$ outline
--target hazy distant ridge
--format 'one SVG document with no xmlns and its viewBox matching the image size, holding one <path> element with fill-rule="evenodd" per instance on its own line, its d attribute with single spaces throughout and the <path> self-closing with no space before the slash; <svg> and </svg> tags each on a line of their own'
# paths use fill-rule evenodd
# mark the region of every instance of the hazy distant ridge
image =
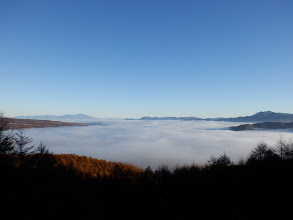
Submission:
<svg viewBox="0 0 293 220">
<path fill-rule="evenodd" d="M 145 116 L 140 118 L 139 120 L 173 120 L 196 121 L 200 120 L 213 121 L 217 121 L 240 122 L 293 122 L 293 114 L 285 113 L 277 113 L 270 111 L 266 111 L 262 112 L 259 112 L 255 114 L 250 116 L 246 116 L 225 118 L 202 118 L 190 116 L 191 117 L 153 117 Z M 79 114 L 73 115 L 67 114 L 65 115 L 60 116 L 52 115 L 46 115 L 24 116 L 19 116 L 14 118 L 21 119 L 26 119 L 49 120 L 54 120 L 58 121 L 63 120 L 68 121 L 72 120 L 73 121 L 93 120 L 97 120 L 97 118 L 83 114 Z"/>
<path fill-rule="evenodd" d="M 194 117 L 151 117 L 145 116 L 139 119 L 142 120 L 205 120 L 200 118 Z"/>
<path fill-rule="evenodd" d="M 277 113 L 270 111 L 266 111 L 262 112 L 259 112 L 251 116 L 240 117 L 232 118 L 222 118 L 216 119 L 217 121 L 221 121 L 240 122 L 289 122 L 293 121 L 293 114 L 285 113 Z"/>
<path fill-rule="evenodd" d="M 89 120 L 98 119 L 84 114 L 77 114 L 73 115 L 68 114 L 60 116 L 52 115 L 44 115 L 26 116 L 18 116 L 14 118 L 21 119 L 29 119 L 46 120 L 79 120 Z"/>
<path fill-rule="evenodd" d="M 285 113 L 277 113 L 270 111 L 266 111 L 262 112 L 259 112 L 251 116 L 247 116 L 230 118 L 208 118 L 188 117 L 150 117 L 146 116 L 139 119 L 141 120 L 199 120 L 218 121 L 239 122 L 289 122 L 293 121 L 293 114 Z"/>
</svg>

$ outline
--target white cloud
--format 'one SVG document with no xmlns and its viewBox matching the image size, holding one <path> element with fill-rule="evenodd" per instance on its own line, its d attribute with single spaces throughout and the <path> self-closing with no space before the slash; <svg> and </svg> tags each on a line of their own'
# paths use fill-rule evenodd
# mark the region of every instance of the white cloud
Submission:
<svg viewBox="0 0 293 220">
<path fill-rule="evenodd" d="M 241 156 L 246 157 L 248 153 L 258 142 L 265 141 L 270 144 L 274 144 L 282 136 L 286 139 L 293 139 L 293 135 L 292 131 L 244 131 L 238 132 L 227 130 L 227 127 L 236 125 L 235 123 L 206 121 L 136 121 L 113 120 L 109 121 L 104 121 L 103 125 L 99 125 L 83 127 L 66 127 L 54 128 L 28 129 L 27 134 L 33 138 L 37 144 L 41 140 L 56 153 L 72 153 L 94 157 L 100 159 L 130 163 L 144 168 L 150 165 L 154 169 L 163 164 L 173 166 L 177 164 L 204 164 L 209 159 L 211 155 L 217 156 L 225 152 L 232 160 L 237 161 Z"/>
</svg>

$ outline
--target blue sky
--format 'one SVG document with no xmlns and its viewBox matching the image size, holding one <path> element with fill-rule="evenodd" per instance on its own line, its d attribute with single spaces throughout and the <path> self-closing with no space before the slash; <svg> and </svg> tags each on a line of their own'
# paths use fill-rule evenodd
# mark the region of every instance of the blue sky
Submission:
<svg viewBox="0 0 293 220">
<path fill-rule="evenodd" d="M 258 111 L 267 110 L 293 113 L 293 61 L 293 2 L 289 0 L 246 0 L 232 1 L 204 0 L 200 1 L 144 0 L 112 0 L 80 1 L 68 0 L 27 1 L 0 0 L 0 97 L 1 101 L 0 110 L 9 116 L 26 115 L 53 114 L 57 115 L 83 113 L 98 117 L 116 117 L 167 116 L 191 116 L 208 117 L 250 115 Z"/>
</svg>

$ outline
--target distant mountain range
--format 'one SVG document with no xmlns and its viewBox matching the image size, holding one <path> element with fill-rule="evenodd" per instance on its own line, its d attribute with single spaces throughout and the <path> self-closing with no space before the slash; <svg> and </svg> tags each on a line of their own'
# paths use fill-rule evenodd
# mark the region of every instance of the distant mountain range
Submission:
<svg viewBox="0 0 293 220">
<path fill-rule="evenodd" d="M 277 113 L 270 111 L 266 111 L 264 112 L 259 112 L 251 116 L 240 117 L 232 118 L 222 118 L 216 119 L 219 121 L 241 122 L 289 122 L 293 121 L 293 114 L 285 113 Z"/>
<path fill-rule="evenodd" d="M 237 126 L 230 127 L 230 130 L 237 131 L 251 130 L 264 129 L 293 129 L 293 122 L 288 123 L 280 122 L 262 122 L 264 123 L 246 124 L 245 124 Z"/>
<path fill-rule="evenodd" d="M 194 117 L 150 117 L 146 116 L 139 119 L 140 120 L 203 120 L 205 119 Z"/>
<path fill-rule="evenodd" d="M 277 113 L 270 111 L 266 111 L 262 112 L 259 112 L 251 116 L 238 117 L 230 118 L 208 118 L 188 117 L 150 117 L 146 116 L 139 119 L 140 120 L 196 120 L 217 121 L 238 122 L 289 122 L 293 121 L 293 114 L 285 113 Z"/>
<path fill-rule="evenodd" d="M 19 116 L 14 118 L 21 119 L 28 119 L 45 120 L 62 121 L 75 121 L 92 120 L 96 120 L 98 119 L 84 114 L 80 114 L 72 115 L 67 114 L 65 115 L 60 116 L 50 115 L 44 115 L 26 116 Z"/>
<path fill-rule="evenodd" d="M 263 111 L 250 116 L 223 118 L 202 118 L 190 116 L 191 117 L 152 117 L 146 116 L 139 119 L 140 120 L 174 120 L 195 121 L 203 120 L 208 121 L 216 121 L 239 122 L 293 122 L 293 114 L 285 113 L 277 113 L 270 111 Z M 85 122 L 83 121 L 94 122 L 98 120 L 98 119 L 84 114 L 80 114 L 72 115 L 67 114 L 65 115 L 60 116 L 52 115 L 46 115 L 24 116 L 19 116 L 14 118 L 21 119 L 26 119 L 47 120 L 59 121 L 74 122 Z M 135 119 L 126 119 L 129 120 L 137 120 Z"/>
</svg>

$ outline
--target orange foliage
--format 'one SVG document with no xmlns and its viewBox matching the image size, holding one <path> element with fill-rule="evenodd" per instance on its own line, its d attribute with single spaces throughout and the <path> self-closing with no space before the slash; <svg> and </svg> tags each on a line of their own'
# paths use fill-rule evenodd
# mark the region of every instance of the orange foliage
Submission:
<svg viewBox="0 0 293 220">
<path fill-rule="evenodd" d="M 57 161 L 54 166 L 55 168 L 63 167 L 67 170 L 73 171 L 77 174 L 87 177 L 95 178 L 112 177 L 118 178 L 121 177 L 130 177 L 136 174 L 143 173 L 145 170 L 138 168 L 133 165 L 126 164 L 119 162 L 108 162 L 104 160 L 100 160 L 89 157 L 84 156 L 80 156 L 72 154 L 61 154 L 59 155 L 54 155 L 54 157 Z"/>
</svg>

